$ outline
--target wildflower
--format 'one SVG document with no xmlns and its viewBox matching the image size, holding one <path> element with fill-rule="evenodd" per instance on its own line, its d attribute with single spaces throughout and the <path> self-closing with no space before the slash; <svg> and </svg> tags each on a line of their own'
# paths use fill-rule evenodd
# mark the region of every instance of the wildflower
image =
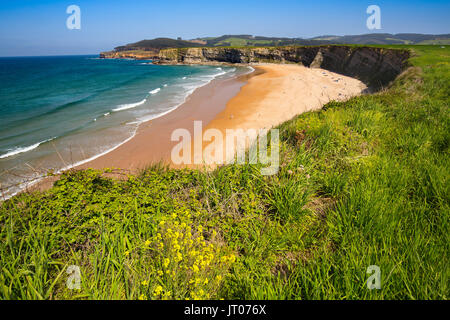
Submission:
<svg viewBox="0 0 450 320">
<path fill-rule="evenodd" d="M 148 247 L 149 245 L 150 247 L 151 241 L 150 240 L 146 240 L 144 244 L 144 245 Z"/>
<path fill-rule="evenodd" d="M 163 289 L 162 286 L 159 285 L 155 288 L 154 293 L 157 297 L 158 296 L 162 293 Z"/>
<path fill-rule="evenodd" d="M 143 294 L 141 294 L 138 299 L 141 300 L 146 300 L 146 296 Z"/>
<path fill-rule="evenodd" d="M 170 259 L 169 258 L 165 258 L 163 261 L 163 265 L 166 269 L 169 264 L 170 262 Z"/>
<path fill-rule="evenodd" d="M 127 256 L 131 253 L 128 251 L 126 251 L 124 252 L 125 256 Z"/>
<path fill-rule="evenodd" d="M 143 286 L 147 286 L 148 284 L 148 282 L 144 280 L 144 281 L 141 282 L 142 287 Z"/>
<path fill-rule="evenodd" d="M 163 276 L 164 273 L 162 272 L 164 271 L 158 270 L 157 273 L 159 276 Z"/>
<path fill-rule="evenodd" d="M 204 282 L 203 283 L 204 285 L 208 284 L 209 281 L 208 278 L 205 278 Z"/>
<path fill-rule="evenodd" d="M 221 275 L 217 275 L 216 278 L 216 279 L 219 283 L 222 279 L 222 276 Z"/>
<path fill-rule="evenodd" d="M 177 261 L 181 261 L 182 260 L 182 256 L 180 252 L 178 252 L 177 255 Z"/>
</svg>

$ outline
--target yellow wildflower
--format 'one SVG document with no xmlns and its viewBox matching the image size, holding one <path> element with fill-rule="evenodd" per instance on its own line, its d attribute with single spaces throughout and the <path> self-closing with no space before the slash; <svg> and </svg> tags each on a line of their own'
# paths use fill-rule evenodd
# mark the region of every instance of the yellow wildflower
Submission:
<svg viewBox="0 0 450 320">
<path fill-rule="evenodd" d="M 158 285 L 155 289 L 154 292 L 155 295 L 159 296 L 161 294 L 163 290 L 162 286 Z"/>
</svg>

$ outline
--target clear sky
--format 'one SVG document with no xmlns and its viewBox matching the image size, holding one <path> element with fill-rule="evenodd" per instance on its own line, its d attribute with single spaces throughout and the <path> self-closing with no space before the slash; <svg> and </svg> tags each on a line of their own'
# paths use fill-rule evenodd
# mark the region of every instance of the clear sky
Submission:
<svg viewBox="0 0 450 320">
<path fill-rule="evenodd" d="M 273 1 L 257 0 L 211 0 L 207 1 L 185 0 L 110 0 L 106 1 L 86 0 L 0 0 L 0 56 L 79 54 L 95 54 L 101 51 L 110 50 L 116 46 L 157 37 L 167 37 L 188 39 L 205 36 L 219 36 L 225 34 L 247 34 L 267 36 L 306 37 L 329 35 L 361 34 L 374 32 L 391 33 L 420 33 L 437 34 L 450 33 L 450 1 L 436 0 L 421 1 L 409 0 L 387 1 L 373 0 L 369 1 L 361 0 L 338 1 L 324 0 L 279 0 Z M 381 8 L 381 30 L 368 30 L 366 26 L 367 17 L 366 8 L 373 3 Z M 70 30 L 65 26 L 68 15 L 65 8 L 73 4 L 81 8 L 81 30 Z"/>
</svg>

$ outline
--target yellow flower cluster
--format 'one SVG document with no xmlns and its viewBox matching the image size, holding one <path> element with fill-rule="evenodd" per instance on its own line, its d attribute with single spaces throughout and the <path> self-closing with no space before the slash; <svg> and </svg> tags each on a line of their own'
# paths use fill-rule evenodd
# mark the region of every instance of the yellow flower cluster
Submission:
<svg viewBox="0 0 450 320">
<path fill-rule="evenodd" d="M 168 219 L 160 222 L 155 236 L 143 245 L 153 252 L 157 251 L 157 256 L 156 282 L 162 284 L 155 287 L 153 293 L 153 298 L 170 299 L 207 299 L 212 297 L 217 291 L 230 266 L 236 259 L 233 254 L 229 254 L 218 244 L 216 231 L 210 231 L 201 225 L 196 226 L 190 218 L 189 210 L 181 213 L 171 214 Z M 204 239 L 207 234 L 209 239 Z"/>
</svg>

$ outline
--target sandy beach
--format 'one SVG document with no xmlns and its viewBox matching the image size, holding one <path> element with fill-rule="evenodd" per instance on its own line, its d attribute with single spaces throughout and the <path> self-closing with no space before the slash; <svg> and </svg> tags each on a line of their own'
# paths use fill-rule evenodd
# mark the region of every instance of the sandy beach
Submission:
<svg viewBox="0 0 450 320">
<path fill-rule="evenodd" d="M 332 100 L 344 100 L 361 93 L 366 87 L 361 81 L 321 69 L 311 69 L 300 65 L 282 64 L 260 64 L 254 66 L 255 70 L 252 74 L 234 79 L 218 80 L 196 90 L 182 106 L 165 116 L 145 123 L 141 125 L 135 137 L 115 150 L 99 158 L 84 164 L 77 168 L 119 168 L 133 171 L 142 169 L 153 163 L 162 162 L 173 166 L 170 155 L 173 148 L 178 142 L 171 141 L 171 135 L 174 130 L 181 128 L 187 129 L 192 135 L 194 128 L 194 121 L 203 121 L 203 130 L 217 129 L 224 133 L 226 129 L 256 129 L 271 128 L 304 112 L 320 109 L 323 105 Z M 228 158 L 232 156 L 233 150 L 228 150 L 223 146 Z"/>
<path fill-rule="evenodd" d="M 366 87 L 361 81 L 321 69 L 311 69 L 300 65 L 286 64 L 259 64 L 253 66 L 255 70 L 253 73 L 226 80 L 216 80 L 194 91 L 179 108 L 164 116 L 142 124 L 133 138 L 116 149 L 96 159 L 76 167 L 74 169 L 95 169 L 114 168 L 124 170 L 129 173 L 137 172 L 152 164 L 161 163 L 178 168 L 186 166 L 174 164 L 171 159 L 171 150 L 180 142 L 171 140 L 172 132 L 177 129 L 185 129 L 194 137 L 194 121 L 202 121 L 204 132 L 209 129 L 217 129 L 225 135 L 226 129 L 269 129 L 304 112 L 320 109 L 323 105 L 332 100 L 345 100 L 353 96 L 361 94 Z M 203 142 L 202 151 L 211 143 L 216 143 L 214 147 L 222 149 L 224 162 L 232 158 L 237 150 L 228 146 L 224 143 L 214 141 L 207 143 Z M 43 180 L 27 189 L 30 191 L 48 189 L 58 177 L 51 177 Z M 194 164 L 192 151 L 192 163 L 187 167 L 204 167 L 204 163 L 200 165 Z M 216 153 L 212 152 L 204 155 L 203 160 L 207 163 L 208 157 Z M 191 151 L 195 150 L 192 142 Z M 208 165 L 208 169 L 216 166 Z"/>
</svg>

